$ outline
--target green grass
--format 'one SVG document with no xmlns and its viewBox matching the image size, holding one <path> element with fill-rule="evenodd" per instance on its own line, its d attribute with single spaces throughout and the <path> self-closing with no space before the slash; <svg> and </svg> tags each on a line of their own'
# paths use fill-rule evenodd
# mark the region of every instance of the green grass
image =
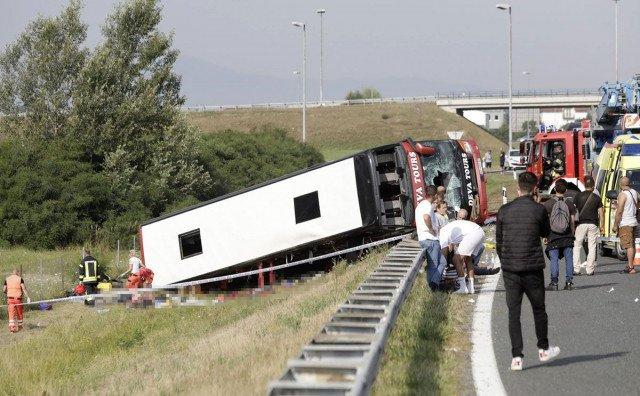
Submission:
<svg viewBox="0 0 640 396">
<path fill-rule="evenodd" d="M 406 104 L 386 104 L 367 106 L 342 106 L 310 108 L 308 112 L 307 141 L 319 150 L 327 152 L 327 160 L 332 160 L 356 151 L 399 141 L 407 137 L 418 139 L 447 139 L 447 131 L 465 130 L 465 137 L 473 137 L 483 151 L 490 149 L 497 153 L 504 145 L 497 139 L 476 125 L 461 117 L 447 112 L 430 103 L 408 103 Z M 213 133 L 229 129 L 250 133 L 265 126 L 282 128 L 295 138 L 301 138 L 300 111 L 296 109 L 245 109 L 241 110 L 228 110 L 217 112 L 200 112 L 187 114 L 187 121 L 205 133 Z"/>
<path fill-rule="evenodd" d="M 338 264 L 331 273 L 289 288 L 278 287 L 276 293 L 253 298 L 241 298 L 212 306 L 193 308 L 147 309 L 126 309 L 121 306 L 109 305 L 107 311 L 88 308 L 78 303 L 58 304 L 49 312 L 26 312 L 26 330 L 14 335 L 0 332 L 0 387 L 2 394 L 76 394 L 91 393 L 114 394 L 264 394 L 268 381 L 279 377 L 290 359 L 315 335 L 337 307 L 381 260 L 386 252 L 376 251 L 355 265 Z"/>
<path fill-rule="evenodd" d="M 502 188 L 503 186 L 507 188 L 507 199 L 510 201 L 516 197 L 517 197 L 517 181 L 514 179 L 512 170 L 509 172 L 505 171 L 504 174 L 500 174 L 500 172 L 485 174 L 487 181 L 487 193 L 490 211 L 497 211 L 502 204 Z"/>
<path fill-rule="evenodd" d="M 469 383 L 471 372 L 468 357 L 470 350 L 469 330 L 473 305 L 467 301 L 470 297 L 431 292 L 427 289 L 423 274 L 416 281 L 413 288 L 403 306 L 386 346 L 377 378 L 372 389 L 373 395 L 414 395 L 435 394 L 454 395 L 471 393 Z"/>
</svg>

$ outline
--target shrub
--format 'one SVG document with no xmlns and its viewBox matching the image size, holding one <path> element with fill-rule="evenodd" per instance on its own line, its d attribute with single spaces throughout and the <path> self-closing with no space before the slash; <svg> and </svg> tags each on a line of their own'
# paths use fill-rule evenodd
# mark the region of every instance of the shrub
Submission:
<svg viewBox="0 0 640 396">
<path fill-rule="evenodd" d="M 207 135 L 203 136 L 200 148 L 200 161 L 211 175 L 214 186 L 211 197 L 219 196 L 237 190 L 251 186 L 305 168 L 324 161 L 322 155 L 315 149 L 309 145 L 303 144 L 288 136 L 284 130 L 278 129 L 264 129 L 258 132 L 249 134 L 229 130 L 221 133 Z"/>
</svg>

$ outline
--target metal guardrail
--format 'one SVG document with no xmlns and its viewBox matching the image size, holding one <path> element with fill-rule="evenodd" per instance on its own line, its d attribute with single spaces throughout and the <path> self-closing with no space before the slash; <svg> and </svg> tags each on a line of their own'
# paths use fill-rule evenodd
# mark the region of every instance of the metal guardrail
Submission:
<svg viewBox="0 0 640 396">
<path fill-rule="evenodd" d="M 388 103 L 434 103 L 440 99 L 462 99 L 485 98 L 508 98 L 508 91 L 485 91 L 481 92 L 439 92 L 434 95 L 424 96 L 416 96 L 346 100 L 318 101 L 307 101 L 307 108 L 358 105 L 368 105 Z M 277 102 L 275 103 L 241 104 L 237 105 L 203 105 L 183 106 L 182 110 L 186 112 L 221 111 L 228 110 L 251 109 L 298 109 L 302 108 L 302 102 Z M 583 95 L 601 95 L 598 89 L 568 89 L 564 90 L 537 90 L 517 91 L 513 92 L 513 97 L 539 97 L 560 96 Z"/>
<path fill-rule="evenodd" d="M 513 97 L 543 97 L 566 96 L 593 95 L 602 96 L 598 89 L 566 89 L 564 90 L 529 90 L 523 91 L 519 90 L 513 92 Z M 438 92 L 435 96 L 436 100 L 443 99 L 463 99 L 486 98 L 508 98 L 509 95 L 508 91 L 486 91 L 482 92 L 453 92 L 449 93 Z"/>
<path fill-rule="evenodd" d="M 349 100 L 317 101 L 307 101 L 307 108 L 320 107 L 345 106 L 356 105 L 369 105 L 387 103 L 435 103 L 435 96 L 414 96 L 410 97 L 380 98 Z M 281 103 L 268 103 L 252 104 L 230 105 L 210 105 L 184 106 L 182 110 L 188 112 L 217 111 L 247 109 L 299 109 L 303 106 L 302 102 L 283 102 Z"/>
<path fill-rule="evenodd" d="M 272 396 L 287 395 L 367 395 L 378 371 L 378 364 L 388 337 L 403 303 L 411 288 L 421 266 L 424 253 L 416 240 L 405 239 L 392 248 L 384 260 L 357 288 L 338 309 L 332 317 L 310 343 L 302 349 L 300 356 L 296 359 L 289 360 L 287 368 L 279 380 L 273 381 L 269 384 L 268 394 Z"/>
</svg>

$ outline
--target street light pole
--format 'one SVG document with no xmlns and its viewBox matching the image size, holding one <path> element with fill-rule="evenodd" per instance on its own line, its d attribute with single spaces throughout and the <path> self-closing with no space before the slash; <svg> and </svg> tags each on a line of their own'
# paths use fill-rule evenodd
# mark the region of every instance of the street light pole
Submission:
<svg viewBox="0 0 640 396">
<path fill-rule="evenodd" d="M 292 26 L 299 27 L 302 29 L 302 87 L 303 85 L 302 94 L 302 143 L 306 142 L 306 106 L 307 108 L 306 99 L 306 24 L 302 22 L 292 22 Z"/>
<path fill-rule="evenodd" d="M 300 71 L 296 70 L 292 72 L 294 73 L 292 74 L 296 76 L 297 88 L 297 98 L 299 103 L 303 102 L 302 101 L 301 90 L 301 76 Z"/>
<path fill-rule="evenodd" d="M 614 11 L 615 15 L 614 19 L 615 41 L 615 53 L 614 57 L 615 65 L 615 74 L 616 82 L 620 81 L 619 80 L 619 76 L 618 55 L 619 48 L 618 45 L 618 6 L 619 0 L 613 0 L 614 4 Z"/>
<path fill-rule="evenodd" d="M 320 16 L 320 102 L 324 101 L 323 100 L 323 44 L 323 17 L 326 11 L 325 9 L 317 9 L 316 11 Z"/>
<path fill-rule="evenodd" d="M 497 4 L 496 7 L 501 10 L 505 10 L 508 11 L 509 37 L 508 64 L 508 78 L 509 92 L 508 125 L 508 147 L 510 151 L 512 148 L 513 131 L 512 130 L 512 98 L 513 94 L 512 89 L 512 9 L 511 5 L 507 4 Z"/>
</svg>

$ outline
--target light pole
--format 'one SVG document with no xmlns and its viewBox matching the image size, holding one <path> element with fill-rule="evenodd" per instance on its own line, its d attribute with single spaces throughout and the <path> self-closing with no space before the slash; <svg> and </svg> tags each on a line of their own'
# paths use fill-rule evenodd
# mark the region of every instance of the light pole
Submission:
<svg viewBox="0 0 640 396">
<path fill-rule="evenodd" d="M 292 72 L 294 73 L 292 74 L 296 76 L 297 88 L 297 94 L 298 102 L 302 102 L 301 89 L 301 76 L 300 71 L 296 70 Z"/>
<path fill-rule="evenodd" d="M 527 91 L 530 92 L 530 77 L 532 74 L 531 72 L 527 71 L 523 71 L 522 74 L 525 78 L 527 82 Z"/>
<path fill-rule="evenodd" d="M 295 22 L 291 22 L 293 26 L 298 27 L 302 29 L 302 88 L 302 143 L 306 142 L 306 24 L 303 22 Z"/>
<path fill-rule="evenodd" d="M 318 9 L 317 8 L 316 13 L 320 15 L 320 102 L 324 101 L 323 100 L 323 17 L 326 11 L 325 9 Z"/>
<path fill-rule="evenodd" d="M 615 53 L 614 57 L 615 65 L 615 74 L 616 82 L 620 81 L 619 80 L 618 56 L 618 6 L 619 0 L 613 0 L 614 4 L 614 13 L 615 15 L 614 19 L 615 41 Z"/>
<path fill-rule="evenodd" d="M 512 13 L 512 9 L 511 5 L 507 4 L 497 4 L 496 7 L 501 10 L 505 10 L 508 11 L 509 37 L 508 64 L 508 72 L 509 98 L 508 119 L 509 117 L 508 126 L 508 147 L 510 151 L 512 147 L 512 140 L 513 136 L 512 129 L 512 19 L 511 17 Z"/>
</svg>

